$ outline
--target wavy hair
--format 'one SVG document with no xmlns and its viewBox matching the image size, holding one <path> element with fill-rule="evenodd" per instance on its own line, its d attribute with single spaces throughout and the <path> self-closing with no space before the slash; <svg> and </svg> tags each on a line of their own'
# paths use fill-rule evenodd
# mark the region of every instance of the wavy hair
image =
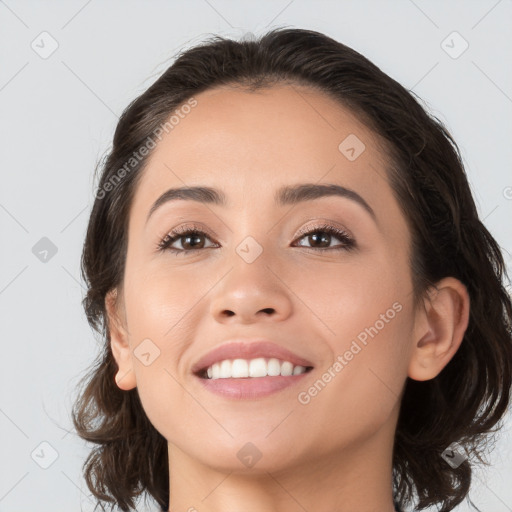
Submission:
<svg viewBox="0 0 512 512">
<path fill-rule="evenodd" d="M 317 31 L 279 27 L 254 40 L 235 41 L 217 35 L 179 54 L 165 72 L 124 110 L 116 128 L 111 149 L 101 163 L 102 170 L 83 245 L 81 271 L 88 290 L 82 302 L 90 326 L 101 335 L 101 351 L 82 381 L 71 415 L 79 437 L 95 444 L 82 467 L 86 483 L 104 511 L 103 502 L 129 512 L 139 495 L 150 496 L 166 511 L 169 503 L 169 472 L 166 439 L 149 423 L 136 390 L 120 391 L 114 379 L 118 369 L 111 350 L 105 299 L 109 291 L 122 289 L 126 255 L 128 218 L 132 199 L 151 150 L 139 160 L 132 157 L 194 95 L 217 86 L 237 87 L 252 92 L 277 84 L 306 85 L 335 99 L 378 135 L 387 158 L 387 177 L 411 232 L 411 271 L 415 303 L 442 277 L 453 276 L 466 285 L 470 298 L 469 323 L 459 349 L 442 371 L 432 380 L 418 381 L 406 378 L 393 448 L 393 489 L 395 502 L 401 507 L 414 503 L 418 510 L 440 504 L 440 512 L 451 512 L 469 493 L 474 459 L 488 465 L 481 457 L 489 446 L 489 435 L 499 430 L 510 400 L 512 349 L 512 302 L 503 282 L 508 277 L 500 247 L 479 218 L 458 147 L 443 123 L 424 109 L 414 95 L 355 50 Z M 455 442 L 467 452 L 465 460 L 454 468 L 440 455 Z"/>
</svg>

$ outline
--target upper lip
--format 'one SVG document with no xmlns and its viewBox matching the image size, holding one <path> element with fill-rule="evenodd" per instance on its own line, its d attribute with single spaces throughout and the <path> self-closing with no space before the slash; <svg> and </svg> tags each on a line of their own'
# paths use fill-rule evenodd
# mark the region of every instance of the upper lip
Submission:
<svg viewBox="0 0 512 512">
<path fill-rule="evenodd" d="M 306 359 L 279 345 L 268 340 L 263 339 L 250 341 L 244 340 L 231 340 L 212 350 L 202 357 L 192 366 L 192 373 L 199 373 L 216 363 L 226 359 L 252 359 L 260 357 L 273 358 L 291 362 L 295 366 L 313 367 L 312 363 Z"/>
</svg>

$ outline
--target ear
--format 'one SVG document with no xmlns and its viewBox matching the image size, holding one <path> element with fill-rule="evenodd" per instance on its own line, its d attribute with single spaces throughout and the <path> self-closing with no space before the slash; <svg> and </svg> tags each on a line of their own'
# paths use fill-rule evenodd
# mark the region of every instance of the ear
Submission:
<svg viewBox="0 0 512 512">
<path fill-rule="evenodd" d="M 136 381 L 127 327 L 126 326 L 126 315 L 120 312 L 123 306 L 118 298 L 118 291 L 115 289 L 108 292 L 105 298 L 105 305 L 107 313 L 110 336 L 110 343 L 113 355 L 118 367 L 118 371 L 115 377 L 116 383 L 119 388 L 123 390 L 130 390 L 136 387 Z"/>
<path fill-rule="evenodd" d="M 425 298 L 422 305 L 416 313 L 415 319 L 413 345 L 408 371 L 408 375 L 411 379 L 421 381 L 433 379 L 441 372 L 458 350 L 463 338 L 469 322 L 470 299 L 465 285 L 453 277 L 447 277 L 438 282 L 430 291 Z"/>
</svg>

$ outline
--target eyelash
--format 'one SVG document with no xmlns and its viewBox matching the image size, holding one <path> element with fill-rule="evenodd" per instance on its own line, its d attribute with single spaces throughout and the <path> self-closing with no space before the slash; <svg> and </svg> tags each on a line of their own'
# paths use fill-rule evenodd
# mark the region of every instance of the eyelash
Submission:
<svg viewBox="0 0 512 512">
<path fill-rule="evenodd" d="M 356 246 L 355 240 L 344 231 L 329 224 L 321 224 L 321 225 L 305 228 L 299 231 L 298 236 L 299 239 L 312 234 L 321 232 L 326 234 L 333 235 L 337 238 L 342 241 L 343 245 L 336 247 L 318 248 L 312 247 L 298 246 L 311 251 L 324 251 L 343 250 L 348 251 L 353 250 Z M 157 250 L 161 252 L 170 251 L 177 256 L 181 253 L 188 253 L 197 251 L 202 249 L 178 249 L 170 247 L 173 243 L 186 235 L 205 235 L 210 238 L 210 235 L 199 226 L 194 225 L 190 226 L 181 226 L 168 233 L 157 245 Z"/>
</svg>

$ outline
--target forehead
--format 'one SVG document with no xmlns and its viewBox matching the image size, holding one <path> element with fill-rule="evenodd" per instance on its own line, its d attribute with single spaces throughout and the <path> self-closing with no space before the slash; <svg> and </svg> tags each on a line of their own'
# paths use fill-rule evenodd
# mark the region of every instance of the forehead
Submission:
<svg viewBox="0 0 512 512">
<path fill-rule="evenodd" d="M 237 88 L 219 87 L 193 96 L 197 103 L 186 115 L 179 116 L 179 121 L 164 135 L 151 154 L 134 199 L 133 211 L 143 210 L 147 213 L 156 198 L 169 188 L 200 185 L 223 189 L 228 199 L 228 206 L 239 209 L 254 203 L 270 206 L 274 199 L 274 191 L 282 186 L 297 183 L 336 183 L 356 190 L 377 205 L 391 198 L 385 175 L 386 156 L 380 148 L 380 139 L 360 121 L 353 113 L 325 94 L 303 86 L 281 85 L 253 92 Z"/>
</svg>

